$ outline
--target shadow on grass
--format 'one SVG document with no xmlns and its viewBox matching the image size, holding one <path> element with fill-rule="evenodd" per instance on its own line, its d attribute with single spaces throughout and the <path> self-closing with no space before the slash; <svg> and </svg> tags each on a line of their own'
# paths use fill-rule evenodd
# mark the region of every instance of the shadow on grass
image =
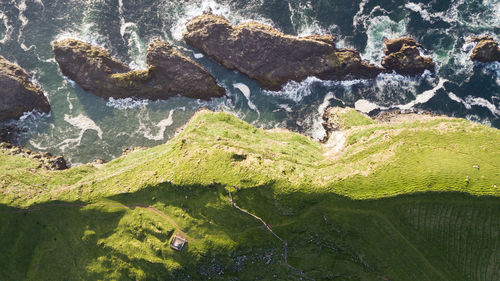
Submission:
<svg viewBox="0 0 500 281">
<path fill-rule="evenodd" d="M 0 279 L 14 280 L 29 279 L 46 280 L 87 279 L 172 279 L 179 280 L 217 278 L 266 279 L 272 278 L 299 279 L 298 275 L 282 264 L 282 243 L 270 234 L 259 221 L 231 206 L 226 188 L 220 185 L 202 186 L 198 185 L 182 186 L 165 183 L 147 187 L 136 192 L 111 196 L 98 203 L 52 201 L 32 206 L 29 211 L 0 204 Z M 289 245 L 289 262 L 312 278 L 337 280 L 389 278 L 393 280 L 403 280 L 411 275 L 416 280 L 474 280 L 473 276 L 484 276 L 475 280 L 491 280 L 500 269 L 493 261 L 500 259 L 500 245 L 497 233 L 500 228 L 500 198 L 478 197 L 460 193 L 430 193 L 407 195 L 384 199 L 357 201 L 326 192 L 278 191 L 272 184 L 236 191 L 232 188 L 234 199 L 239 206 L 263 218 Z M 188 246 L 180 253 L 169 248 L 169 240 L 174 233 L 185 233 L 189 238 Z"/>
</svg>

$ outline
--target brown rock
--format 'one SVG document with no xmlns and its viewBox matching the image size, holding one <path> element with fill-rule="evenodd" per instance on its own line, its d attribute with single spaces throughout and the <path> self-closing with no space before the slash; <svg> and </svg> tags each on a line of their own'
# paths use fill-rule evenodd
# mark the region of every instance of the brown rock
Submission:
<svg viewBox="0 0 500 281">
<path fill-rule="evenodd" d="M 381 73 L 382 69 L 363 61 L 357 51 L 346 49 L 336 49 L 333 36 L 327 35 L 316 35 L 300 38 L 284 34 L 269 26 L 255 22 L 244 23 L 233 27 L 225 18 L 207 13 L 190 20 L 187 25 L 187 30 L 183 35 L 186 42 L 217 61 L 229 69 L 235 69 L 256 80 L 263 88 L 272 89 L 279 89 L 282 85 L 290 80 L 300 81 L 310 76 L 315 76 L 324 79 L 345 79 L 351 77 L 372 78 Z"/>
<path fill-rule="evenodd" d="M 389 40 L 385 40 L 384 42 L 386 46 L 385 52 L 386 56 L 382 61 L 382 66 L 391 72 L 393 70 L 400 74 L 407 75 L 418 75 L 427 70 L 434 72 L 435 64 L 430 57 L 424 57 L 420 55 L 419 47 L 422 47 L 414 39 L 406 37 Z"/>
<path fill-rule="evenodd" d="M 402 49 L 403 46 L 413 46 L 423 48 L 421 47 L 423 46 L 416 42 L 413 38 L 407 37 L 401 37 L 403 38 L 398 38 L 390 40 L 384 40 L 385 48 L 384 53 L 385 51 L 385 55 L 389 55 L 390 54 L 398 51 Z"/>
<path fill-rule="evenodd" d="M 23 113 L 35 110 L 45 113 L 50 112 L 50 106 L 48 101 L 39 87 L 30 81 L 30 76 L 20 67 L 8 61 L 4 57 L 0 56 L 0 122 L 10 119 L 16 119 L 22 116 Z"/>
<path fill-rule="evenodd" d="M 472 41 L 477 43 L 472 52 L 470 59 L 473 60 L 486 63 L 487 62 L 500 61 L 500 48 L 497 42 L 494 41 L 492 37 L 488 36 L 480 36 L 478 37 L 472 37 Z"/>
<path fill-rule="evenodd" d="M 208 99 L 212 97 L 220 97 L 224 95 L 224 89 L 218 86 L 216 80 L 201 66 L 181 53 L 166 42 L 156 40 L 150 44 L 147 53 L 147 60 L 148 66 L 146 70 L 133 70 L 119 61 L 112 58 L 107 51 L 84 42 L 72 39 L 67 39 L 54 43 L 53 47 L 55 58 L 59 65 L 63 74 L 73 80 L 84 89 L 104 98 L 112 97 L 117 98 L 134 97 L 152 99 L 167 99 L 178 94 L 192 98 Z"/>
<path fill-rule="evenodd" d="M 39 153 L 32 151 L 28 149 L 13 145 L 9 143 L 0 141 L 0 151 L 3 151 L 11 155 L 17 155 L 26 158 L 32 159 L 37 161 L 40 163 L 39 167 L 49 170 L 63 170 L 69 168 L 65 159 L 61 156 L 53 156 L 49 153 L 45 152 L 46 153 Z"/>
</svg>

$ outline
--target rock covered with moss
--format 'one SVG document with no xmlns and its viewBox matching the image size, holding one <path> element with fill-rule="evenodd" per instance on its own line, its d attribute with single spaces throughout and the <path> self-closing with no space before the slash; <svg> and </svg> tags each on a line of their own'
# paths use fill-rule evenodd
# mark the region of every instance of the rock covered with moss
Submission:
<svg viewBox="0 0 500 281">
<path fill-rule="evenodd" d="M 26 112 L 35 110 L 40 112 L 47 113 L 50 111 L 50 106 L 40 87 L 39 87 L 29 80 L 32 78 L 20 67 L 0 56 L 0 122 L 10 119 L 16 119 L 22 116 Z"/>
<path fill-rule="evenodd" d="M 42 153 L 35 152 L 28 149 L 13 145 L 7 142 L 0 141 L 0 150 L 4 152 L 9 155 L 15 155 L 35 160 L 39 162 L 39 167 L 48 170 L 64 170 L 69 168 L 69 167 L 65 159 L 61 156 L 54 156 L 48 152 Z"/>
<path fill-rule="evenodd" d="M 132 70 L 127 66 L 114 58 L 105 50 L 85 42 L 73 39 L 67 39 L 53 43 L 55 58 L 59 65 L 63 74 L 73 80 L 84 89 L 104 98 L 120 98 L 133 97 L 157 100 L 162 99 L 167 99 L 178 94 L 184 96 L 192 98 L 208 99 L 214 97 L 220 97 L 224 95 L 224 89 L 219 86 L 214 78 L 201 66 L 181 53 L 166 42 L 157 39 L 151 43 L 147 51 L 147 70 Z"/>
<path fill-rule="evenodd" d="M 272 89 L 278 89 L 289 80 L 300 81 L 310 76 L 315 76 L 324 79 L 346 79 L 354 77 L 373 78 L 384 70 L 362 60 L 358 52 L 350 49 L 336 49 L 333 36 L 327 35 L 315 35 L 302 38 L 286 35 L 267 25 L 255 22 L 249 22 L 233 26 L 223 17 L 206 13 L 190 20 L 187 24 L 187 30 L 183 35 L 185 41 L 190 45 L 198 49 L 228 68 L 237 70 L 256 80 L 263 88 Z"/>
<path fill-rule="evenodd" d="M 322 117 L 323 119 L 323 126 L 327 132 L 339 130 L 346 130 L 356 126 L 370 125 L 376 123 L 368 116 L 358 111 L 353 108 L 347 107 L 343 108 L 334 106 L 326 109 Z"/>
<path fill-rule="evenodd" d="M 431 58 L 422 56 L 419 49 L 423 47 L 413 39 L 408 37 L 403 37 L 390 40 L 384 40 L 385 46 L 385 56 L 382 61 L 382 66 L 388 70 L 405 75 L 415 75 L 422 74 L 426 69 L 434 73 L 435 64 Z"/>
<path fill-rule="evenodd" d="M 477 43 L 472 52 L 470 59 L 475 61 L 484 62 L 484 63 L 489 62 L 500 61 L 500 48 L 497 42 L 494 41 L 492 37 L 488 36 L 479 36 L 474 38 L 473 36 L 472 41 Z"/>
</svg>

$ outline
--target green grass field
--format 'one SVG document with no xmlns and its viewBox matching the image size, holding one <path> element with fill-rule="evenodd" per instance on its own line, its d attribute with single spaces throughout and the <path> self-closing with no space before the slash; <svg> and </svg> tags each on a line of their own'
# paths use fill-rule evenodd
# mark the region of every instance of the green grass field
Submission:
<svg viewBox="0 0 500 281">
<path fill-rule="evenodd" d="M 359 280 L 500 280 L 500 134 L 498 130 L 464 120 L 439 117 L 408 118 L 402 122 L 374 123 L 352 113 L 346 114 L 346 144 L 340 153 L 332 157 L 328 147 L 301 135 L 283 130 L 263 131 L 225 113 L 212 113 L 205 111 L 197 114 L 180 134 L 164 145 L 137 151 L 102 165 L 86 165 L 59 172 L 40 170 L 36 161 L 0 152 L 0 251 L 0 280 Z M 256 219 L 231 206 L 229 192 L 237 205 L 262 218 L 287 245 L 274 236 Z M 189 239 L 188 246 L 180 253 L 169 248 L 169 241 L 175 233 Z"/>
</svg>

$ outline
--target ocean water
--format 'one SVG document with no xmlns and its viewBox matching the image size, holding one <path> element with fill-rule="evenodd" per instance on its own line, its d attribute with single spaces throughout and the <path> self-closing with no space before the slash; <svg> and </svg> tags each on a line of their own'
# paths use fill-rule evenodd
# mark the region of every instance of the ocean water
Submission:
<svg viewBox="0 0 500 281">
<path fill-rule="evenodd" d="M 152 146 L 166 142 L 201 107 L 230 112 L 256 126 L 264 128 L 283 127 L 320 139 L 325 136 L 321 123 L 321 115 L 329 105 L 350 106 L 363 111 L 392 108 L 425 110 L 450 116 L 461 117 L 500 129 L 500 63 L 472 63 L 468 58 L 473 46 L 466 41 L 473 35 L 489 34 L 500 40 L 500 0 L 379 1 L 371 0 L 308 1 L 300 0 L 237 0 L 229 1 L 195 0 L 174 1 L 164 0 L 0 0 L 0 54 L 26 69 L 43 89 L 51 103 L 53 111 L 50 115 L 27 114 L 14 124 L 25 129 L 17 138 L 19 143 L 35 150 L 61 154 L 74 165 L 90 162 L 98 158 L 109 160 L 122 154 L 122 149 L 134 146 Z M 407 35 L 414 37 L 424 46 L 437 64 L 437 74 L 426 73 L 418 77 L 406 77 L 394 74 L 384 74 L 372 80 L 324 81 L 311 77 L 302 82 L 290 82 L 279 91 L 264 91 L 253 81 L 240 73 L 229 71 L 185 44 L 182 39 L 185 23 L 189 18 L 200 14 L 209 8 L 226 17 L 234 24 L 254 20 L 269 24 L 288 34 L 305 35 L 316 33 L 333 33 L 338 39 L 337 46 L 354 48 L 360 51 L 364 59 L 379 65 L 383 54 L 383 39 Z M 163 101 L 131 100 L 106 100 L 84 91 L 72 81 L 62 75 L 53 57 L 50 42 L 70 37 L 84 40 L 108 49 L 115 57 L 137 69 L 145 67 L 145 54 L 148 42 L 157 37 L 175 44 L 181 51 L 207 68 L 227 91 L 229 96 L 209 101 L 201 101 L 178 97 Z"/>
</svg>

